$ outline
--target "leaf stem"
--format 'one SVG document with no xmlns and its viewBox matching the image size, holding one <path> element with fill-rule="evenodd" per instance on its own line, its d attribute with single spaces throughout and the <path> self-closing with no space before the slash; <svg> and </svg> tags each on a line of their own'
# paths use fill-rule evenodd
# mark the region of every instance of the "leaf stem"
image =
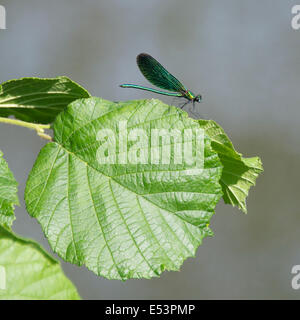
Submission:
<svg viewBox="0 0 300 320">
<path fill-rule="evenodd" d="M 52 137 L 49 135 L 45 134 L 45 129 L 50 129 L 50 124 L 37 124 L 19 120 L 15 119 L 0 117 L 0 123 L 8 123 L 10 124 L 28 128 L 36 130 L 37 134 L 42 138 L 46 139 L 47 140 L 52 140 Z"/>
</svg>

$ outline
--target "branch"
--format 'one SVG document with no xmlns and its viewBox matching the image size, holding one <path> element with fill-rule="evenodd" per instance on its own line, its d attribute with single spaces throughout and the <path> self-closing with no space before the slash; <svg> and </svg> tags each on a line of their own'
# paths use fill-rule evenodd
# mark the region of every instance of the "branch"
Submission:
<svg viewBox="0 0 300 320">
<path fill-rule="evenodd" d="M 50 124 L 45 125 L 43 124 L 37 124 L 23 121 L 15 119 L 0 117 L 0 122 L 4 123 L 8 123 L 10 124 L 28 128 L 36 130 L 37 134 L 42 138 L 48 140 L 52 140 L 52 137 L 49 135 L 45 134 L 45 129 L 50 129 Z"/>
</svg>

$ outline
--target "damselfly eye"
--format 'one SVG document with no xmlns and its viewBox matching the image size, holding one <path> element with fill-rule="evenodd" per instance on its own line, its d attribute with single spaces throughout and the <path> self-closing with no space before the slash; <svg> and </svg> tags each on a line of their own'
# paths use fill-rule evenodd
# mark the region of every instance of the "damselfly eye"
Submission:
<svg viewBox="0 0 300 320">
<path fill-rule="evenodd" d="M 201 95 L 197 95 L 195 98 L 196 103 L 197 102 L 201 102 L 202 98 L 202 96 Z"/>
</svg>

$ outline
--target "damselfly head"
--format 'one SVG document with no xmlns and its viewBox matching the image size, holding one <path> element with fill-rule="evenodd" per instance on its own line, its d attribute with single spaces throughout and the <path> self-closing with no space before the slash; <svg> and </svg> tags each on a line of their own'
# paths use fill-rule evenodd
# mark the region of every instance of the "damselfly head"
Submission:
<svg viewBox="0 0 300 320">
<path fill-rule="evenodd" d="M 201 103 L 200 102 L 202 101 L 202 97 L 200 94 L 196 96 L 193 100 L 193 101 Z"/>
</svg>

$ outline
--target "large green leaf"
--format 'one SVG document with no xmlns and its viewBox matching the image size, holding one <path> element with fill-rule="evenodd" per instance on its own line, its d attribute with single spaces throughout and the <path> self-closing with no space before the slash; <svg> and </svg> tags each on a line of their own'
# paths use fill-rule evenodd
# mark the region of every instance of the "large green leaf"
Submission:
<svg viewBox="0 0 300 320">
<path fill-rule="evenodd" d="M 3 158 L 3 154 L 0 150 L 0 226 L 3 226 L 7 228 L 10 228 L 15 218 L 14 211 L 14 206 L 19 204 L 17 193 L 17 183 L 5 160 Z"/>
<path fill-rule="evenodd" d="M 247 212 L 246 203 L 246 199 L 248 195 L 250 187 L 254 185 L 258 176 L 263 170 L 261 161 L 259 157 L 243 158 L 241 154 L 236 152 L 231 142 L 221 127 L 215 122 L 211 120 L 199 120 L 198 122 L 212 141 L 211 146 L 218 154 L 223 166 L 222 176 L 220 182 L 222 186 L 224 202 L 234 206 L 236 205 L 246 213 Z"/>
<path fill-rule="evenodd" d="M 177 139 L 168 141 L 167 133 L 156 143 L 154 139 L 154 129 L 175 130 L 181 134 L 189 130 L 193 133 L 187 141 L 197 146 L 197 134 L 203 133 L 198 123 L 177 108 L 168 106 L 157 100 L 130 101 L 125 103 L 114 103 L 97 98 L 76 100 L 63 112 L 57 118 L 54 123 L 54 142 L 48 143 L 41 151 L 28 179 L 25 192 L 25 200 L 29 214 L 38 219 L 53 250 L 67 261 L 80 265 L 84 264 L 97 274 L 111 279 L 148 278 L 158 275 L 165 270 L 178 270 L 185 259 L 194 255 L 203 238 L 212 233 L 208 225 L 216 204 L 222 195 L 221 187 L 219 183 L 222 167 L 216 152 L 211 149 L 210 140 L 202 135 L 201 152 L 196 152 L 194 161 L 179 161 L 172 152 L 171 162 L 166 161 L 168 157 L 168 147 L 179 148 L 180 144 Z M 149 160 L 151 153 L 157 155 L 161 150 L 162 164 Z M 98 136 L 102 129 L 109 130 L 105 139 Z M 103 158 L 113 160 L 118 159 L 117 163 L 104 164 Z M 120 145 L 121 141 L 129 146 L 128 155 Z M 105 147 L 117 146 L 112 150 L 101 153 Z M 143 163 L 135 163 L 134 153 Z M 135 142 L 134 134 L 143 132 Z M 151 152 L 146 156 L 147 146 L 151 146 Z M 127 121 L 127 131 L 121 124 Z"/>
<path fill-rule="evenodd" d="M 42 300 L 49 299 L 79 299 L 79 296 L 74 286 L 65 276 L 58 261 L 49 256 L 38 244 L 31 240 L 21 238 L 0 226 L 0 300 L 9 299 L 11 300 L 16 299 L 31 299 L 29 300 L 37 299 Z"/>
<path fill-rule="evenodd" d="M 29 122 L 42 123 L 51 123 L 60 112 L 71 102 L 79 98 L 85 98 L 90 96 L 88 92 L 76 83 L 66 77 L 59 77 L 51 79 L 29 78 L 24 78 L 16 80 L 11 80 L 3 83 L 0 87 L 0 116 L 5 117 L 13 115 L 18 119 Z"/>
</svg>

